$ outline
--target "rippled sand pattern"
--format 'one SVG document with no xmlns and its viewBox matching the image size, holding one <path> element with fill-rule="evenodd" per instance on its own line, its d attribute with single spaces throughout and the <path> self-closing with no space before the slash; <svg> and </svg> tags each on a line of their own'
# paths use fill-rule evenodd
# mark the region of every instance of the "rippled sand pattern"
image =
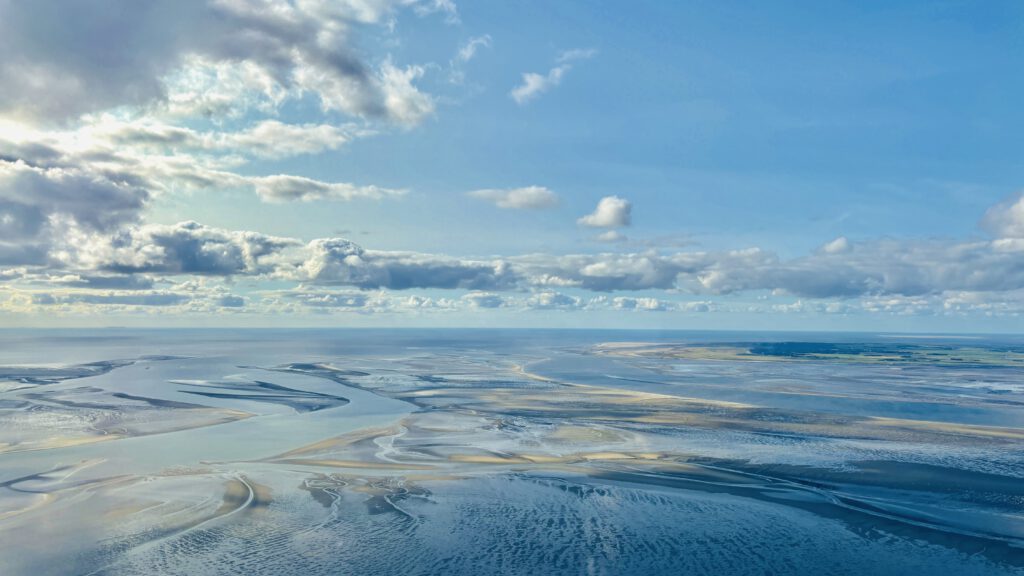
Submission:
<svg viewBox="0 0 1024 576">
<path fill-rule="evenodd" d="M 248 332 L 146 333 L 127 338 L 115 330 L 104 337 L 23 340 L 5 335 L 0 372 L 0 573 L 5 574 L 666 574 L 1023 574 L 1024 558 L 1024 371 L 1015 342 L 910 344 L 881 340 L 860 344 L 711 342 L 708 335 L 629 335 L 613 342 L 601 333 L 385 332 L 264 333 Z"/>
</svg>

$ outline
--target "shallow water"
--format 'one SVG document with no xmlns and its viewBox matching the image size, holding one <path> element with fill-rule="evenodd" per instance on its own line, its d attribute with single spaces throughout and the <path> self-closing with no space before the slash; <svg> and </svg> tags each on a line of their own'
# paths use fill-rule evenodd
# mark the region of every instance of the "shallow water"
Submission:
<svg viewBox="0 0 1024 576">
<path fill-rule="evenodd" d="M 860 573 L 1024 574 L 1024 369 L 1015 361 L 1024 342 L 1011 338 L 916 339 L 874 335 L 573 331 L 385 330 L 0 331 L 0 574 L 457 574 Z M 853 357 L 723 356 L 716 347 L 775 341 L 845 343 Z M 641 342 L 624 353 L 614 342 Z M 664 346 L 698 347 L 679 353 Z"/>
</svg>

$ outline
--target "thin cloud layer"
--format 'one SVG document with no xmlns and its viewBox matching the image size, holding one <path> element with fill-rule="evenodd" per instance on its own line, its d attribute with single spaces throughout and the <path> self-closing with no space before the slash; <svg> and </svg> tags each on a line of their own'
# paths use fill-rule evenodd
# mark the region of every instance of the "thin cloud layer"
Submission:
<svg viewBox="0 0 1024 576">
<path fill-rule="evenodd" d="M 521 83 L 513 88 L 509 93 L 510 97 L 521 106 L 526 104 L 558 86 L 564 77 L 572 68 L 575 61 L 588 59 L 596 55 L 596 50 L 590 49 L 575 49 L 561 53 L 556 60 L 556 65 L 545 74 L 530 72 L 523 73 L 521 77 Z"/>
<path fill-rule="evenodd" d="M 358 186 L 347 183 L 327 183 L 299 176 L 283 175 L 259 177 L 249 179 L 259 197 L 267 201 L 275 202 L 323 200 L 324 199 L 348 201 L 358 199 L 369 199 L 378 200 L 384 198 L 404 195 L 406 191 L 402 190 L 383 188 L 376 186 Z"/>
<path fill-rule="evenodd" d="M 482 189 L 469 192 L 468 196 L 489 201 L 499 208 L 506 209 L 541 209 L 555 207 L 558 203 L 558 196 L 547 188 L 539 186 L 530 186 L 521 188 L 505 189 Z"/>
</svg>

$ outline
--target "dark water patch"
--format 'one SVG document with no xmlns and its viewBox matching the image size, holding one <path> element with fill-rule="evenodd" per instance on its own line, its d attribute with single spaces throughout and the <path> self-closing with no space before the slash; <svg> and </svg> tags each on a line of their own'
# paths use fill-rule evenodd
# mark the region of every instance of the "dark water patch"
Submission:
<svg viewBox="0 0 1024 576">
<path fill-rule="evenodd" d="M 289 387 L 265 381 L 257 380 L 255 381 L 203 381 L 199 382 L 187 381 L 170 381 L 174 384 L 187 386 L 200 389 L 182 389 L 181 392 L 210 398 L 264 402 L 288 406 L 297 412 L 311 412 L 347 405 L 349 400 L 343 397 Z M 205 389 L 226 390 L 231 392 L 214 392 Z"/>
<path fill-rule="evenodd" d="M 591 475 L 595 483 L 608 482 L 731 495 L 790 507 L 812 513 L 821 517 L 840 521 L 856 534 L 869 539 L 883 539 L 893 536 L 914 541 L 923 541 L 953 549 L 968 555 L 981 555 L 998 564 L 1015 568 L 1024 568 L 1024 540 L 1008 535 L 968 529 L 952 523 L 939 523 L 935 517 L 914 514 L 912 504 L 898 508 L 880 508 L 874 503 L 845 494 L 837 495 L 828 485 L 803 479 L 775 477 L 766 474 L 724 469 L 723 472 L 747 475 L 756 482 L 749 484 L 740 484 L 709 479 L 704 473 L 671 471 L 643 472 L 610 468 L 595 470 Z"/>
<path fill-rule="evenodd" d="M 180 392 L 212 398 L 232 400 L 243 400 L 272 403 L 287 406 L 298 412 L 310 412 L 342 406 L 350 402 L 346 398 L 323 395 L 317 395 L 313 397 L 302 395 L 293 396 L 287 395 L 263 394 L 238 394 L 185 390 Z"/>
<path fill-rule="evenodd" d="M 34 385 L 42 385 L 53 384 L 68 380 L 103 375 L 117 368 L 128 366 L 134 364 L 134 360 L 120 360 L 116 361 L 102 361 L 63 367 L 26 367 L 8 366 L 0 367 L 0 379 Z"/>
</svg>

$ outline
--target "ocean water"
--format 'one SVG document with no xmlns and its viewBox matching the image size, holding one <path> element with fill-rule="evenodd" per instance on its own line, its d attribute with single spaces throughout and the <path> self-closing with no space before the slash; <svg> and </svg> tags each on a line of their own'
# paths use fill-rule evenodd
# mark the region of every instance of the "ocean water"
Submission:
<svg viewBox="0 0 1024 576">
<path fill-rule="evenodd" d="M 1024 340 L 1019 337 L 922 336 L 879 334 L 480 330 L 141 330 L 0 330 L 0 574 L 784 574 L 1024 574 Z"/>
</svg>

